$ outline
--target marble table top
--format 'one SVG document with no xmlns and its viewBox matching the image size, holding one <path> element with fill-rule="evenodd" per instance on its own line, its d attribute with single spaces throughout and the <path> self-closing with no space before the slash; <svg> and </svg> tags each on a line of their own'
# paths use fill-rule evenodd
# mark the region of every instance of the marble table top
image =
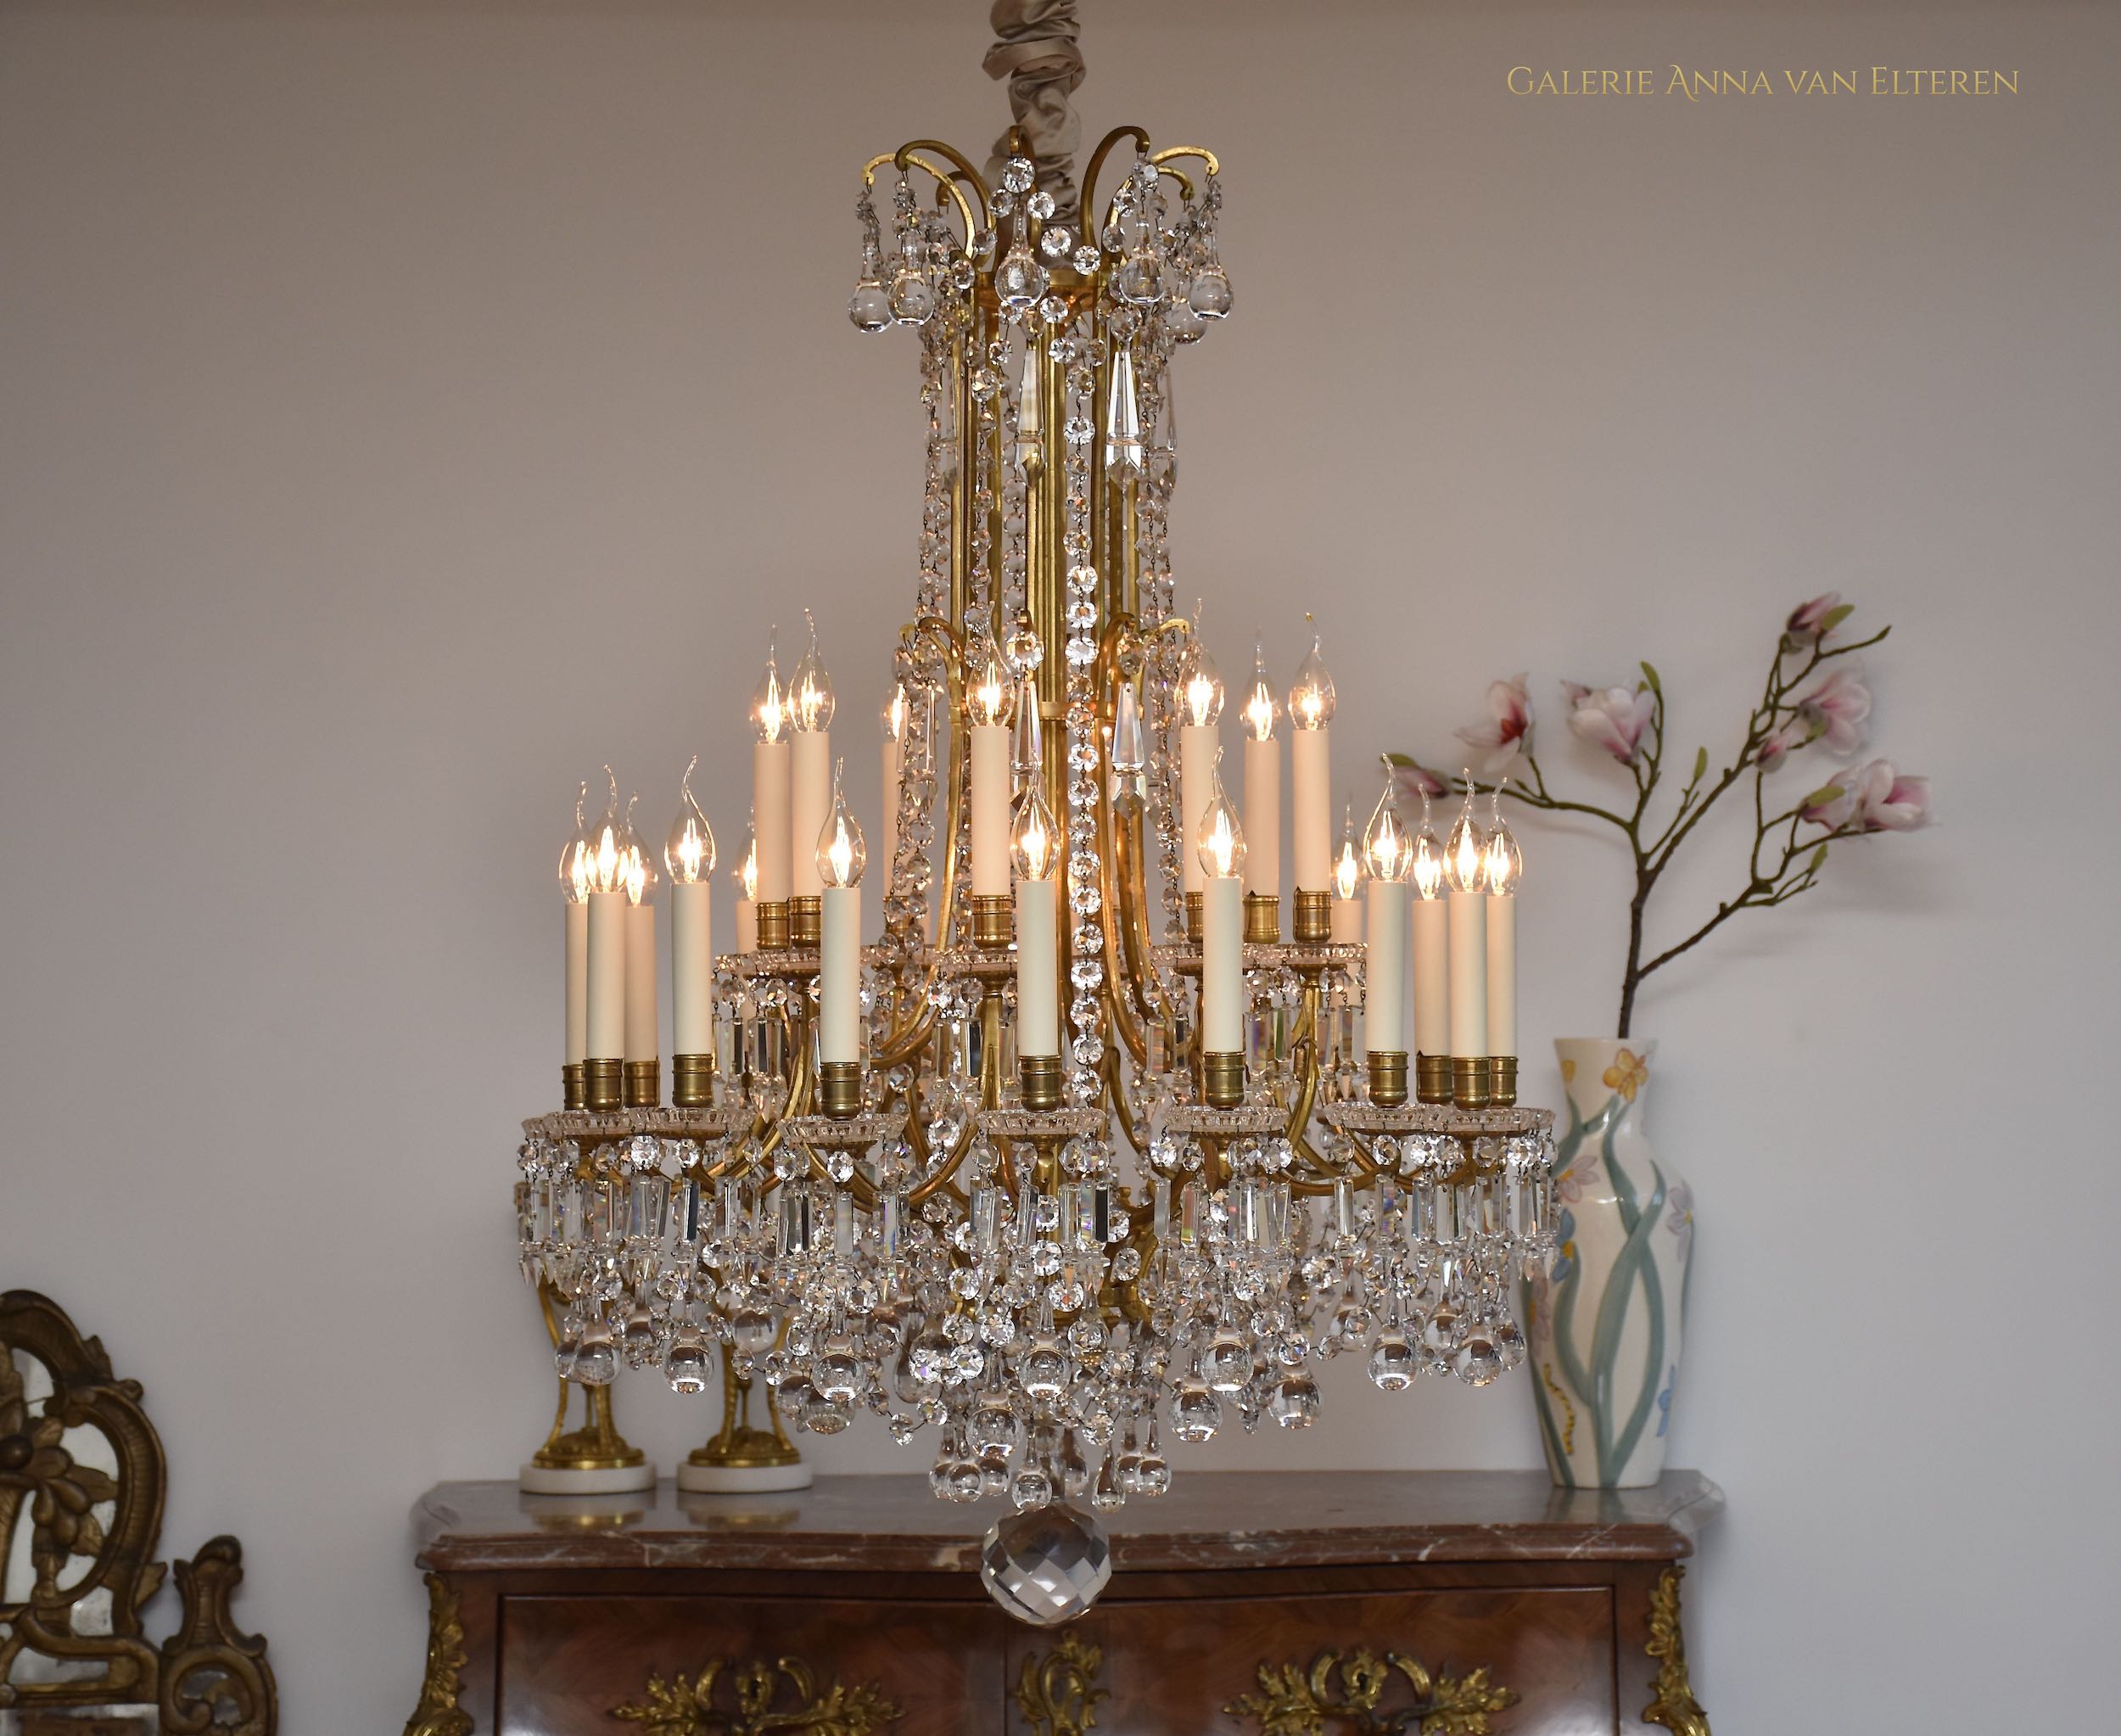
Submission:
<svg viewBox="0 0 2121 1736">
<path fill-rule="evenodd" d="M 1105 1516 L 1117 1569 L 1148 1571 L 1269 1565 L 1309 1566 L 1503 1560 L 1670 1560 L 1691 1554 L 1696 1533 L 1724 1504 L 1721 1490 L 1697 1471 L 1670 1470 L 1653 1487 L 1613 1491 L 1557 1489 L 1540 1471 L 1179 1472 L 1169 1493 Z M 708 1495 L 678 1492 L 669 1481 L 635 1494 L 582 1497 L 523 1495 L 512 1481 L 444 1482 L 429 1490 L 412 1512 L 421 1565 L 441 1572 L 627 1568 L 977 1570 L 982 1535 L 1007 1508 L 994 1499 L 965 1507 L 935 1498 L 924 1476 L 820 1476 L 811 1489 L 782 1495 Z"/>
</svg>

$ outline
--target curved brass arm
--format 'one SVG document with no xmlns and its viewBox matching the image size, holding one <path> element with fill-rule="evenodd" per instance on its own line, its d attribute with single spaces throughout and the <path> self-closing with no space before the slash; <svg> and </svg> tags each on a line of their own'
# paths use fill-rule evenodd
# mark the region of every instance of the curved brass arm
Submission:
<svg viewBox="0 0 2121 1736">
<path fill-rule="evenodd" d="M 1144 154 L 1150 149 L 1150 139 L 1146 131 L 1138 126 L 1126 125 L 1114 129 L 1101 140 L 1091 155 L 1082 183 L 1081 210 L 1085 214 L 1095 212 L 1094 191 L 1099 175 L 1107 154 L 1123 138 L 1133 137 Z"/>
<path fill-rule="evenodd" d="M 914 147 L 907 147 L 898 153 L 880 154 L 865 165 L 862 173 L 865 187 L 874 187 L 876 171 L 886 163 L 893 163 L 903 171 L 914 166 L 929 174 L 937 182 L 938 204 L 946 196 L 957 204 L 965 226 L 965 238 L 968 249 L 972 237 L 981 227 L 958 183 L 964 176 L 962 171 L 949 172 L 910 153 Z M 981 193 L 982 211 L 986 204 L 985 190 L 974 176 L 971 182 Z"/>
<path fill-rule="evenodd" d="M 992 194 L 980 173 L 962 154 L 942 141 L 919 138 L 902 145 L 889 159 L 901 171 L 917 165 L 942 179 L 960 179 L 972 188 L 978 197 L 981 220 L 978 228 L 990 226 L 992 220 Z M 914 154 L 921 151 L 932 152 L 949 161 L 957 172 L 955 176 L 945 177 Z M 969 208 L 965 216 L 971 224 Z M 871 171 L 865 169 L 865 179 Z M 968 229 L 968 242 L 972 231 Z"/>
<path fill-rule="evenodd" d="M 1220 173 L 1219 160 L 1206 148 L 1178 144 L 1151 154 L 1149 160 L 1161 168 L 1174 159 L 1192 158 L 1202 162 L 1210 174 L 1216 175 Z M 1143 142 L 1145 148 L 1147 142 Z"/>
</svg>

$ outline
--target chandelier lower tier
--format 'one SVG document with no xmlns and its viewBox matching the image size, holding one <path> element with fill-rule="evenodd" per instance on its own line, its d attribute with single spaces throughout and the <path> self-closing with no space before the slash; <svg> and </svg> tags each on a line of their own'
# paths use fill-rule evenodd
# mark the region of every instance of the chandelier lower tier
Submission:
<svg viewBox="0 0 2121 1736">
<path fill-rule="evenodd" d="M 674 1100 L 658 1102 L 653 865 L 617 803 L 569 843 L 569 1106 L 527 1122 L 518 1197 L 524 1275 L 559 1298 L 561 1373 L 595 1386 L 627 1362 L 701 1392 L 716 1348 L 793 1425 L 827 1436 L 870 1412 L 902 1442 L 926 1437 L 938 1496 L 1010 1504 L 988 1544 L 989 1589 L 1026 1621 L 1063 1621 L 1088 1605 L 1110 1568 L 1094 1513 L 1167 1488 L 1167 1445 L 1318 1418 L 1319 1359 L 1360 1355 L 1379 1387 L 1402 1390 L 1425 1372 L 1486 1386 L 1525 1355 L 1512 1296 L 1552 1247 L 1551 1114 L 1516 1106 L 1509 992 L 1516 846 L 1466 807 L 1447 844 L 1401 814 L 1390 781 L 1360 846 L 1333 828 L 1328 744 L 1334 691 L 1314 641 L 1285 706 L 1257 667 L 1246 716 L 1243 813 L 1223 787 L 1214 736 L 1223 692 L 1195 624 L 1178 612 L 1166 524 L 1177 472 L 1172 362 L 1229 314 L 1216 157 L 1122 127 L 1097 147 L 1081 185 L 1013 132 L 995 185 L 949 147 L 918 141 L 866 165 L 853 323 L 915 337 L 927 456 L 914 617 L 900 636 L 886 727 L 881 934 L 860 944 L 866 843 L 831 770 L 831 696 L 815 643 L 785 684 L 773 663 L 753 709 L 754 807 L 734 950 L 714 955 L 707 928 L 713 837 L 688 792 L 669 846 Z M 1282 938 L 1279 721 L 1292 742 L 1293 922 Z M 890 185 L 889 239 L 871 198 L 881 174 Z"/>
</svg>

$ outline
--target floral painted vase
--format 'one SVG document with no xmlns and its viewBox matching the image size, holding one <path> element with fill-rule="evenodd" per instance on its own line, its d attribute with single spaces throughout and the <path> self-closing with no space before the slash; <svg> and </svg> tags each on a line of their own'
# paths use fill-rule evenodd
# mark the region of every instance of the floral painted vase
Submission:
<svg viewBox="0 0 2121 1736">
<path fill-rule="evenodd" d="M 1554 1166 L 1557 1246 L 1548 1273 L 1527 1283 L 1525 1302 L 1538 1411 L 1545 1451 L 1554 1481 L 1563 1487 L 1628 1487 L 1654 1483 L 1662 1471 L 1682 1343 L 1682 1325 L 1693 1238 L 1692 1196 L 1687 1187 L 1654 1153 L 1641 1128 L 1654 1042 L 1566 1038 L 1555 1042 L 1568 1100 L 1567 1128 L 1559 1139 Z"/>
</svg>

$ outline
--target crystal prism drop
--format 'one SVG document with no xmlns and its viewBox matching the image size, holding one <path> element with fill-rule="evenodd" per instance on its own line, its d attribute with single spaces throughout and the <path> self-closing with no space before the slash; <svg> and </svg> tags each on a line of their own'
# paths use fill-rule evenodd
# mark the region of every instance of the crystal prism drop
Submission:
<svg viewBox="0 0 2121 1736">
<path fill-rule="evenodd" d="M 1106 423 L 1108 467 L 1123 472 L 1139 472 L 1143 465 L 1144 446 L 1131 350 L 1121 350 L 1113 360 L 1109 388 Z"/>
<path fill-rule="evenodd" d="M 987 1535 L 982 1548 L 981 1579 L 993 1599 L 1013 1617 L 1035 1627 L 1060 1626 L 1084 1614 L 1100 1595 L 1111 1576 L 1110 1542 L 1103 1526 L 1094 1516 L 1065 1505 L 1047 1505 L 1013 1514 L 998 1521 Z"/>
</svg>

